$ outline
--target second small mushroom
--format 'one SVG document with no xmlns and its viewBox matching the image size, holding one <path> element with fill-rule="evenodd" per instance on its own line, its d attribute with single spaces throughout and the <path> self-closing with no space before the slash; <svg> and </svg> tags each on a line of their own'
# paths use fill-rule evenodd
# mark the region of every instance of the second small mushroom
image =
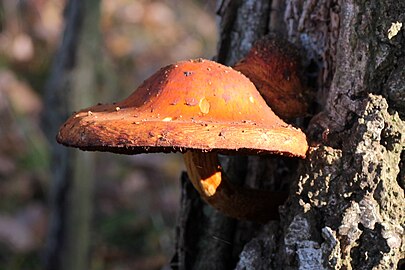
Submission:
<svg viewBox="0 0 405 270">
<path fill-rule="evenodd" d="M 298 49 L 292 44 L 283 38 L 273 34 L 269 34 L 256 41 L 246 56 L 237 63 L 233 68 L 241 72 L 251 80 L 263 97 L 266 102 L 278 116 L 284 119 L 289 119 L 303 116 L 307 113 L 308 105 L 307 100 L 308 90 L 305 85 L 300 55 Z"/>
<path fill-rule="evenodd" d="M 133 154 L 151 152 L 183 152 L 189 179 L 205 201 L 228 216 L 236 218 L 265 222 L 277 213 L 277 205 L 274 201 L 281 202 L 282 196 L 270 191 L 249 189 L 233 185 L 228 181 L 219 164 L 217 154 L 278 154 L 294 157 L 305 157 L 308 146 L 304 132 L 283 122 L 266 104 L 250 80 L 240 73 L 231 68 L 209 60 L 198 59 L 180 62 L 162 68 L 143 83 L 136 91 L 123 101 L 108 105 L 98 105 L 85 109 L 69 118 L 59 131 L 57 138 L 59 143 L 84 150 L 105 151 L 127 154 Z"/>
</svg>

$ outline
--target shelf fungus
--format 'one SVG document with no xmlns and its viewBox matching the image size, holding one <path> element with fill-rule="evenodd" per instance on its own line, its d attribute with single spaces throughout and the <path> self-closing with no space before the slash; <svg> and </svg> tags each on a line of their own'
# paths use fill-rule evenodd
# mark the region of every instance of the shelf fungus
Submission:
<svg viewBox="0 0 405 270">
<path fill-rule="evenodd" d="M 218 161 L 217 154 L 277 154 L 295 157 L 304 157 L 308 147 L 305 134 L 300 130 L 285 123 L 269 108 L 251 81 L 243 75 L 231 68 L 209 60 L 198 59 L 180 62 L 162 68 L 143 83 L 136 91 L 123 101 L 108 105 L 98 105 L 85 109 L 71 117 L 61 128 L 57 136 L 57 141 L 67 146 L 93 151 L 105 151 L 126 154 L 134 154 L 152 152 L 182 152 L 190 180 L 205 201 L 228 216 L 260 222 L 265 222 L 275 215 L 278 205 L 273 203 L 280 200 L 278 193 L 262 190 L 254 190 L 233 185 L 227 179 Z"/>
</svg>

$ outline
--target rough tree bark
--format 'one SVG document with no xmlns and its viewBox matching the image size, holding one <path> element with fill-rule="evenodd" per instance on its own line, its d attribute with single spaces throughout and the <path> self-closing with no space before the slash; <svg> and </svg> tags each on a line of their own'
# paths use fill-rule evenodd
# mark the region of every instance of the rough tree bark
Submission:
<svg viewBox="0 0 405 270">
<path fill-rule="evenodd" d="M 280 221 L 272 221 L 264 226 L 229 219 L 205 205 L 198 197 L 183 176 L 182 208 L 178 226 L 176 255 L 172 263 L 173 268 L 182 269 L 398 269 L 404 264 L 405 244 L 404 154 L 405 144 L 405 129 L 403 120 L 405 116 L 405 36 L 403 30 L 389 40 L 387 32 L 393 22 L 405 22 L 405 2 L 392 0 L 376 1 L 301 0 L 273 1 L 261 0 L 218 1 L 218 14 L 220 18 L 220 38 L 217 60 L 231 66 L 246 53 L 254 40 L 268 32 L 275 32 L 285 36 L 302 50 L 308 79 L 314 91 L 314 102 L 310 112 L 312 116 L 295 123 L 303 123 L 311 145 L 307 158 L 296 167 L 297 163 L 270 157 L 226 159 L 225 164 L 231 177 L 252 186 L 259 186 L 258 179 L 264 179 L 265 185 L 274 187 L 276 183 L 287 183 L 292 179 L 289 199 L 280 209 L 281 214 Z"/>
</svg>

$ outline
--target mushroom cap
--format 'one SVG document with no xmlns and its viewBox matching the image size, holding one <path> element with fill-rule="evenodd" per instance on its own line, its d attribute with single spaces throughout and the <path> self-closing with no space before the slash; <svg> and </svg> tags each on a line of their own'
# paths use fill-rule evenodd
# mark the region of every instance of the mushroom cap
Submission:
<svg viewBox="0 0 405 270">
<path fill-rule="evenodd" d="M 304 133 L 282 121 L 267 105 L 254 86 L 245 76 L 231 68 L 209 60 L 199 59 L 179 62 L 162 68 L 148 79 L 126 99 L 117 103 L 93 106 L 72 115 L 61 128 L 57 136 L 57 141 L 67 146 L 77 147 L 83 150 L 106 151 L 127 154 L 133 154 L 151 152 L 184 152 L 188 150 L 215 151 L 228 154 L 241 153 L 247 154 L 272 153 L 304 157 L 308 147 Z"/>
<path fill-rule="evenodd" d="M 286 40 L 282 38 L 271 35 L 267 35 L 256 41 L 246 56 L 232 68 L 241 72 L 252 81 L 267 103 L 273 110 L 278 115 L 284 119 L 297 117 L 305 115 L 308 108 L 306 94 L 307 90 L 304 82 L 303 69 L 301 65 L 301 59 L 297 48 Z"/>
</svg>

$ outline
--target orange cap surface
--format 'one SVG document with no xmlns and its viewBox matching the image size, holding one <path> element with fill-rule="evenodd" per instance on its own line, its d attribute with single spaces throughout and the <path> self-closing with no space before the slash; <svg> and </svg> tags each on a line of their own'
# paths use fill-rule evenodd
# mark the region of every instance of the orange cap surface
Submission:
<svg viewBox="0 0 405 270">
<path fill-rule="evenodd" d="M 121 102 L 105 105 L 97 105 L 83 110 L 71 116 L 61 128 L 57 136 L 57 141 L 62 144 L 87 150 L 105 151 L 132 154 L 150 152 L 183 152 L 187 150 L 218 151 L 229 154 L 238 153 L 254 154 L 261 153 L 276 153 L 304 157 L 308 147 L 305 134 L 299 130 L 287 124 L 274 114 L 257 91 L 254 85 L 243 75 L 231 68 L 212 61 L 200 59 L 180 62 L 162 68 L 148 79 L 132 94 Z"/>
<path fill-rule="evenodd" d="M 285 40 L 271 36 L 266 36 L 257 40 L 245 58 L 236 64 L 233 68 L 244 74 L 252 81 L 264 98 L 267 103 L 273 110 L 278 115 L 283 118 L 292 118 L 302 116 L 306 114 L 308 104 L 304 96 L 305 88 L 303 81 L 302 70 L 299 53 L 296 48 Z"/>
</svg>

